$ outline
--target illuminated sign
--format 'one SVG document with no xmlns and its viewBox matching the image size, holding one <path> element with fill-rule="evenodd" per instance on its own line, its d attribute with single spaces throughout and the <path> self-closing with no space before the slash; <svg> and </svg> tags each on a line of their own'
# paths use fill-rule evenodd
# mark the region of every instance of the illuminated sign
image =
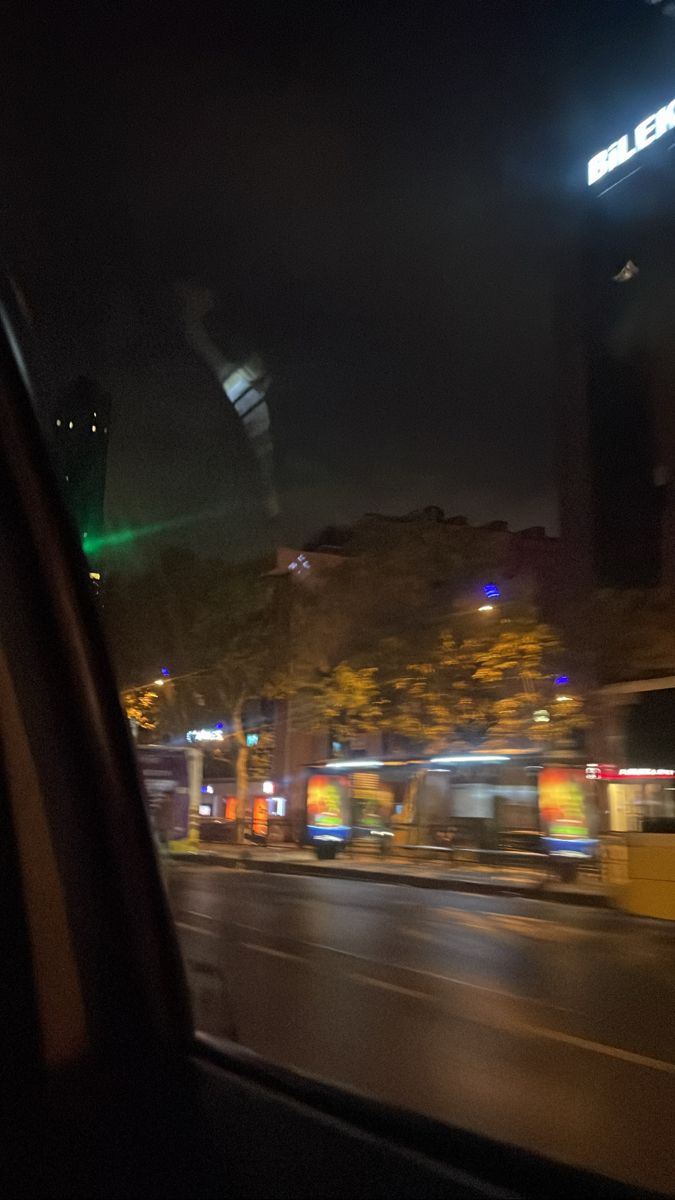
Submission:
<svg viewBox="0 0 675 1200">
<path fill-rule="evenodd" d="M 269 819 L 268 802 L 266 796 L 258 796 L 253 799 L 251 828 L 253 835 L 261 837 L 267 837 L 269 824 Z"/>
<path fill-rule="evenodd" d="M 224 741 L 224 735 L 223 728 L 206 728 L 189 730 L 186 734 L 186 740 L 191 743 L 196 742 L 220 742 Z"/>
<path fill-rule="evenodd" d="M 237 819 L 237 796 L 229 796 L 226 798 L 225 811 L 225 819 L 229 821 L 233 821 Z"/>
<path fill-rule="evenodd" d="M 643 767 L 618 768 L 613 765 L 602 765 L 593 763 L 586 766 L 586 778 L 594 780 L 604 780 L 629 782 L 634 781 L 658 779 L 670 779 L 675 778 L 675 770 Z"/>
<path fill-rule="evenodd" d="M 311 775 L 307 782 L 306 819 L 308 836 L 312 838 L 327 833 L 346 839 L 350 828 L 350 817 L 349 813 L 350 795 L 348 776 Z"/>
<path fill-rule="evenodd" d="M 629 161 L 634 155 L 643 150 L 675 127 L 675 98 L 655 113 L 648 116 L 636 126 L 631 134 L 624 134 L 609 146 L 592 157 L 588 163 L 588 185 L 592 186 L 609 173 Z"/>
<path fill-rule="evenodd" d="M 569 839 L 588 838 L 589 833 L 586 810 L 586 800 L 584 786 L 584 773 L 580 770 L 569 768 L 546 768 L 538 775 L 538 804 L 543 828 L 546 836 L 551 839 Z"/>
</svg>

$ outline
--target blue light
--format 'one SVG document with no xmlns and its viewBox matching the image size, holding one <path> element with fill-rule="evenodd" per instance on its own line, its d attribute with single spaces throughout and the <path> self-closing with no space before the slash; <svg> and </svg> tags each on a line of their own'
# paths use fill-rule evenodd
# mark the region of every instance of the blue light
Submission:
<svg viewBox="0 0 675 1200">
<path fill-rule="evenodd" d="M 161 675 L 165 677 L 168 677 L 170 673 L 168 668 L 166 667 L 162 667 L 161 670 Z"/>
<path fill-rule="evenodd" d="M 556 686 L 563 686 L 569 684 L 569 677 L 566 675 L 560 675 L 555 677 L 554 684 Z"/>
<path fill-rule="evenodd" d="M 215 728 L 219 730 L 222 730 L 223 728 L 224 727 L 222 722 L 216 724 Z"/>
<path fill-rule="evenodd" d="M 498 587 L 495 583 L 487 583 L 483 588 L 484 593 L 488 599 L 500 599 L 500 591 Z"/>
<path fill-rule="evenodd" d="M 251 747 L 257 745 L 259 741 L 259 735 L 256 733 L 246 733 L 246 743 L 247 747 Z"/>
</svg>

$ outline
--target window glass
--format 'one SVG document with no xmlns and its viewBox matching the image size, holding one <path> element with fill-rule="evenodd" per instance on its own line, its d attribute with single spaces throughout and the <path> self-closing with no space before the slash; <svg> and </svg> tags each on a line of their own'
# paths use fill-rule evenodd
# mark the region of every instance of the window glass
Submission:
<svg viewBox="0 0 675 1200">
<path fill-rule="evenodd" d="M 3 30 L 0 77 L 7 115 L 0 144 L 4 249 L 26 324 L 37 414 L 87 566 L 141 773 L 147 809 L 193 991 L 198 1028 L 239 1041 L 274 1061 L 635 1184 L 671 1191 L 675 1044 L 670 1016 L 675 963 L 675 627 L 673 353 L 675 240 L 668 217 L 675 178 L 672 4 L 589 0 L 583 5 L 467 3 L 436 6 L 224 5 L 176 16 L 87 11 L 78 22 L 23 14 Z"/>
</svg>

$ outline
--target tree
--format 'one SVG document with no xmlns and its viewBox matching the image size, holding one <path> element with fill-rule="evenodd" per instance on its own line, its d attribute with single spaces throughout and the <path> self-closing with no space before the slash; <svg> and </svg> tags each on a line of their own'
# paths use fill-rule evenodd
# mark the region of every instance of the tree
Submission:
<svg viewBox="0 0 675 1200">
<path fill-rule="evenodd" d="M 342 662 L 324 679 L 322 687 L 317 690 L 317 708 L 323 721 L 329 728 L 333 737 L 341 741 L 348 740 L 356 733 L 381 727 L 385 723 L 387 702 L 383 695 L 378 678 L 377 667 L 363 666 Z"/>
<path fill-rule="evenodd" d="M 584 725 L 581 697 L 554 689 L 553 681 L 564 658 L 560 638 L 538 615 L 526 593 L 496 606 L 491 614 L 480 612 L 474 575 L 472 607 L 462 608 L 457 597 L 471 592 L 467 581 L 476 564 L 455 551 L 444 560 L 438 545 L 425 543 L 417 550 L 407 537 L 402 544 L 372 546 L 370 555 L 346 563 L 300 605 L 299 629 L 305 650 L 305 691 L 313 694 L 312 716 L 316 724 L 326 723 L 342 741 L 363 732 L 386 731 L 406 740 L 417 752 L 440 750 L 448 746 L 507 745 L 558 741 Z"/>
<path fill-rule="evenodd" d="M 128 719 L 136 724 L 139 729 L 146 731 L 155 731 L 158 726 L 158 706 L 159 696 L 157 690 L 144 686 L 122 694 L 122 701 Z"/>
<path fill-rule="evenodd" d="M 247 745 L 245 722 L 246 707 L 262 699 L 285 695 L 288 690 L 287 647 L 274 598 L 273 582 L 264 574 L 265 563 L 255 562 L 225 569 L 204 600 L 193 634 L 195 657 L 211 660 L 212 665 L 200 678 L 199 686 L 206 698 L 206 708 L 222 714 L 226 737 L 231 739 L 234 749 L 237 796 L 237 819 L 241 830 L 248 793 L 250 759 L 261 757 Z"/>
</svg>

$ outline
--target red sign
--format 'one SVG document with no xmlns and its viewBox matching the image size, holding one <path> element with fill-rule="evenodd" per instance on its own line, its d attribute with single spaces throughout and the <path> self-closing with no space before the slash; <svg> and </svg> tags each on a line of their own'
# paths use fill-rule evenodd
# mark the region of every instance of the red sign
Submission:
<svg viewBox="0 0 675 1200">
<path fill-rule="evenodd" d="M 586 778 L 590 780 L 606 780 L 620 782 L 644 781 L 675 778 L 675 770 L 658 768 L 636 767 L 618 768 L 614 765 L 592 763 L 586 766 Z"/>
<path fill-rule="evenodd" d="M 226 800 L 225 811 L 225 819 L 231 821 L 236 820 L 237 814 L 237 796 L 228 796 Z"/>
</svg>

